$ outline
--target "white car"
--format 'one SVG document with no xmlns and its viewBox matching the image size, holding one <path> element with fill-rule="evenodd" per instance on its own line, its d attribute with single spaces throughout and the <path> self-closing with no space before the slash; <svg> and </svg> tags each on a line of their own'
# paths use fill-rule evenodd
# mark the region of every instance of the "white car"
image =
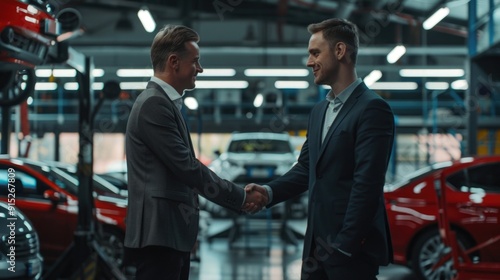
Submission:
<svg viewBox="0 0 500 280">
<path fill-rule="evenodd" d="M 284 174 L 296 163 L 297 155 L 292 145 L 290 135 L 283 133 L 257 132 L 252 132 L 248 133 L 233 133 L 228 144 L 226 151 L 220 154 L 209 166 L 214 172 L 222 178 L 244 186 L 248 183 L 265 183 Z"/>
</svg>

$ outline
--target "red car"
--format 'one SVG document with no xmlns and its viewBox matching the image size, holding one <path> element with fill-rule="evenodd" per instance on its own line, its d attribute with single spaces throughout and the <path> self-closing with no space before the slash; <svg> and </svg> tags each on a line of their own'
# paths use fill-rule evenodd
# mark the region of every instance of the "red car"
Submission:
<svg viewBox="0 0 500 280">
<path fill-rule="evenodd" d="M 39 235 L 41 253 L 45 260 L 49 262 L 56 260 L 72 242 L 77 224 L 78 199 L 77 194 L 78 182 L 74 167 L 70 166 L 39 162 L 23 159 L 13 159 L 2 157 L 0 161 L 0 200 L 7 201 L 8 187 L 7 182 L 8 174 L 15 174 L 15 206 L 21 210 L 32 222 Z M 122 191 L 95 174 L 93 183 L 95 200 L 96 216 L 102 227 L 103 233 L 102 247 L 120 266 L 123 259 L 123 245 L 127 200 Z"/>
<path fill-rule="evenodd" d="M 438 231 L 438 209 L 436 192 L 434 186 L 436 179 L 445 178 L 446 184 L 442 190 L 446 191 L 448 216 L 452 229 L 456 230 L 459 241 L 465 248 L 470 248 L 500 234 L 500 156 L 465 158 L 452 162 L 437 163 L 408 175 L 405 179 L 393 185 L 387 185 L 385 192 L 386 205 L 393 242 L 395 263 L 410 266 L 419 279 L 451 279 L 454 274 L 451 260 L 433 271 L 433 265 L 445 255 L 449 253 L 441 241 Z M 473 253 L 471 257 L 477 262 L 481 261 L 500 262 L 500 241 Z"/>
<path fill-rule="evenodd" d="M 43 63 L 48 55 L 49 47 L 55 43 L 56 38 L 60 33 L 60 25 L 51 14 L 48 13 L 45 6 L 48 1 L 38 0 L 29 1 L 7 0 L 2 0 L 0 12 L 0 60 L 2 66 L 0 69 L 6 69 L 11 70 L 27 68 L 32 68 Z"/>
</svg>

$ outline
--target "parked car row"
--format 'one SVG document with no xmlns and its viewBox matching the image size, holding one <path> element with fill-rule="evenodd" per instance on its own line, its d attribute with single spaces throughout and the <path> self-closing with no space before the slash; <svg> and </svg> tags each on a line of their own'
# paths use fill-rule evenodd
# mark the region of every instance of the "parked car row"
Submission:
<svg viewBox="0 0 500 280">
<path fill-rule="evenodd" d="M 68 247 L 72 243 L 78 220 L 78 181 L 75 168 L 71 166 L 53 163 L 40 162 L 26 159 L 13 159 L 6 157 L 0 157 L 0 200 L 8 201 L 9 190 L 7 181 L 9 170 L 15 170 L 15 204 L 32 223 L 38 234 L 40 242 L 40 251 L 46 262 L 50 263 L 56 260 Z M 111 256 L 119 266 L 123 260 L 123 243 L 125 227 L 125 218 L 127 201 L 123 192 L 105 180 L 96 175 L 93 180 L 94 190 L 94 202 L 96 217 L 103 234 L 101 244 L 106 252 Z"/>
</svg>

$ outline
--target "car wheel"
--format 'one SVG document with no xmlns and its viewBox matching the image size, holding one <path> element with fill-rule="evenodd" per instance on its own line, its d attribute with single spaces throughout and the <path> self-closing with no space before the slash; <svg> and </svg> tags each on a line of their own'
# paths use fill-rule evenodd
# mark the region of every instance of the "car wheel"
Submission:
<svg viewBox="0 0 500 280">
<path fill-rule="evenodd" d="M 418 279 L 427 280 L 444 280 L 453 279 L 456 275 L 456 271 L 453 267 L 452 261 L 451 259 L 438 268 L 434 270 L 432 268 L 442 257 L 450 253 L 450 249 L 445 247 L 441 240 L 438 230 L 434 229 L 435 230 L 430 230 L 421 235 L 416 242 L 411 257 L 412 268 Z M 464 248 L 468 248 L 472 247 L 471 241 L 458 231 L 457 234 L 458 241 Z"/>
<path fill-rule="evenodd" d="M 4 71 L 0 71 L 1 76 L 0 81 L 0 106 L 13 106 L 21 103 L 34 93 L 34 90 L 36 82 L 36 78 L 35 73 L 33 69 L 21 69 L 23 70 L 10 71 L 6 72 Z"/>
<path fill-rule="evenodd" d="M 120 230 L 113 228 L 103 228 L 100 245 L 102 249 L 103 249 L 107 256 L 109 256 L 114 263 L 119 268 L 123 267 L 124 253 L 124 234 Z"/>
</svg>

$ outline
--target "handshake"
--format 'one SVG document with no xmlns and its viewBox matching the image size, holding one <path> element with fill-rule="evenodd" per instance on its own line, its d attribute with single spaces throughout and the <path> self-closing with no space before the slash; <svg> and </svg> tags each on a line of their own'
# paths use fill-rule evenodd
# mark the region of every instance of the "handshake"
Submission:
<svg viewBox="0 0 500 280">
<path fill-rule="evenodd" d="M 242 207 L 242 210 L 247 213 L 254 214 L 258 212 L 264 208 L 269 202 L 269 197 L 268 193 L 266 189 L 260 185 L 252 183 L 245 186 L 246 198 L 244 203 Z"/>
</svg>

